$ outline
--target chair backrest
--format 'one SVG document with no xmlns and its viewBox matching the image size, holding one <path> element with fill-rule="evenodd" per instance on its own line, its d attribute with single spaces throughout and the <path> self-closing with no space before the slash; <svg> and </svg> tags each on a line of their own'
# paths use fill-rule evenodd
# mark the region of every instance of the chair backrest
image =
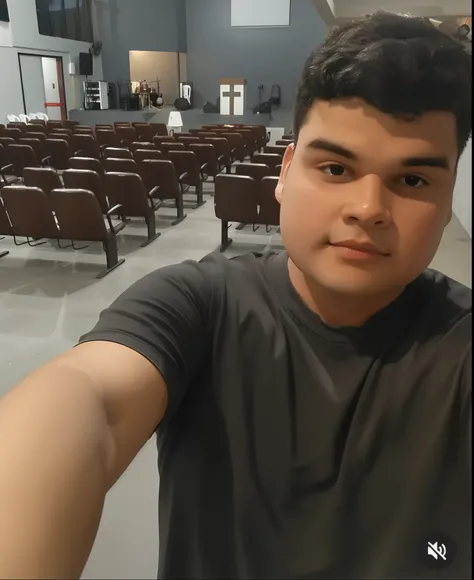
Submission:
<svg viewBox="0 0 474 580">
<path fill-rule="evenodd" d="M 101 163 L 98 159 L 81 157 L 77 156 L 69 159 L 69 164 L 71 169 L 84 170 L 94 171 L 102 177 L 104 173 L 103 167 Z"/>
<path fill-rule="evenodd" d="M 28 114 L 29 122 L 32 122 L 33 120 L 37 120 L 40 118 L 37 115 L 37 113 L 30 113 Z"/>
<path fill-rule="evenodd" d="M 158 145 L 157 144 L 157 149 L 161 151 L 166 157 L 169 151 L 186 151 L 186 146 L 182 143 L 178 142 L 170 143 L 166 142 Z"/>
<path fill-rule="evenodd" d="M 49 197 L 40 189 L 35 187 L 19 186 L 7 186 L 2 189 L 2 195 L 3 201 L 11 222 L 13 231 L 16 236 L 28 237 L 36 239 L 45 238 L 50 238 L 55 239 L 59 237 L 59 232 L 54 219 L 52 207 Z"/>
<path fill-rule="evenodd" d="M 99 145 L 99 146 L 103 146 L 118 147 L 119 145 L 119 140 L 113 129 L 100 128 L 96 127 L 96 139 Z"/>
<path fill-rule="evenodd" d="M 91 191 L 98 200 L 102 213 L 106 213 L 109 208 L 106 196 L 105 187 L 103 180 L 97 172 L 88 170 L 78 169 L 70 169 L 63 172 L 64 188 L 76 190 L 78 189 Z"/>
<path fill-rule="evenodd" d="M 55 120 L 49 120 L 47 121 L 47 125 L 50 129 L 57 128 L 64 128 L 64 123 L 63 121 Z"/>
<path fill-rule="evenodd" d="M 193 152 L 196 156 L 203 172 L 205 174 L 209 176 L 214 176 L 218 174 L 220 170 L 219 168 L 217 154 L 213 145 L 204 143 L 198 144 L 190 144 L 188 147 L 189 151 Z"/>
<path fill-rule="evenodd" d="M 110 172 L 123 173 L 134 173 L 140 175 L 140 167 L 134 159 L 116 158 L 108 158 L 103 161 L 103 166 L 106 173 Z"/>
<path fill-rule="evenodd" d="M 226 138 L 231 148 L 231 149 L 235 149 L 238 155 L 243 154 L 244 144 L 243 137 L 239 133 L 231 132 L 221 133 L 222 137 Z"/>
<path fill-rule="evenodd" d="M 152 127 L 148 124 L 138 124 L 134 127 L 137 136 L 139 140 L 151 142 L 152 141 L 155 134 Z"/>
<path fill-rule="evenodd" d="M 38 133 L 42 134 L 46 137 L 47 136 L 49 132 L 49 128 L 44 125 L 46 124 L 41 124 L 34 122 L 33 124 L 33 122 L 28 125 L 27 126 L 27 133 Z"/>
<path fill-rule="evenodd" d="M 47 137 L 46 133 L 40 132 L 35 132 L 28 131 L 22 138 L 36 139 L 40 141 L 43 146 Z"/>
<path fill-rule="evenodd" d="M 177 175 L 176 170 L 173 164 L 170 160 L 149 160 L 142 161 L 142 178 L 146 188 L 149 192 L 156 186 L 160 186 L 160 190 L 156 196 L 161 199 L 174 199 L 178 197 L 180 193 L 180 188 Z"/>
<path fill-rule="evenodd" d="M 99 145 L 93 136 L 93 135 L 75 133 L 71 139 L 71 143 L 74 155 L 86 157 L 93 157 L 97 159 L 101 159 L 101 154 Z"/>
<path fill-rule="evenodd" d="M 36 115 L 38 119 L 43 120 L 46 122 L 50 121 L 49 120 L 49 116 L 45 113 L 41 112 L 37 112 Z"/>
<path fill-rule="evenodd" d="M 42 119 L 36 117 L 32 117 L 30 114 L 30 121 L 28 125 L 37 125 L 45 128 L 46 126 L 46 121 Z"/>
<path fill-rule="evenodd" d="M 123 145 L 129 146 L 133 142 L 137 141 L 137 136 L 136 132 L 134 128 L 130 126 L 116 126 L 116 129 L 115 129 L 118 140 Z"/>
<path fill-rule="evenodd" d="M 1 197 L 0 198 L 0 235 L 4 236 L 5 235 L 13 235 L 13 231 L 10 222 L 7 212 L 3 204 Z"/>
<path fill-rule="evenodd" d="M 217 137 L 217 134 L 213 132 L 209 131 L 201 131 L 197 133 L 197 136 L 202 139 L 209 137 Z"/>
<path fill-rule="evenodd" d="M 12 114 L 7 114 L 6 117 L 8 122 L 21 122 L 20 117 L 16 115 Z"/>
<path fill-rule="evenodd" d="M 18 144 L 27 145 L 33 148 L 38 161 L 41 161 L 45 156 L 45 151 L 44 142 L 37 138 L 22 137 L 22 138 L 18 140 Z"/>
<path fill-rule="evenodd" d="M 277 165 L 271 169 L 271 175 L 273 176 L 280 177 L 282 169 L 282 164 Z"/>
<path fill-rule="evenodd" d="M 295 141 L 291 140 L 289 140 L 281 139 L 276 141 L 276 146 L 284 146 L 285 148 L 287 147 Z"/>
<path fill-rule="evenodd" d="M 51 192 L 50 197 L 60 231 L 60 237 L 64 239 L 94 241 L 107 241 L 108 235 L 98 200 L 92 191 L 77 189 L 56 189 Z"/>
<path fill-rule="evenodd" d="M 222 137 L 214 137 L 210 138 L 206 138 L 201 142 L 213 145 L 215 149 L 218 156 L 219 157 L 223 155 L 225 157 L 230 157 L 230 148 L 229 143 L 226 138 Z"/>
<path fill-rule="evenodd" d="M 16 175 L 21 176 L 25 167 L 39 167 L 39 162 L 32 147 L 29 145 L 18 144 L 16 143 L 8 146 L 9 153 L 11 161 L 15 167 Z"/>
<path fill-rule="evenodd" d="M 189 185 L 196 186 L 201 182 L 200 167 L 197 157 L 193 152 L 184 150 L 182 151 L 172 151 L 167 151 L 166 158 L 169 159 L 174 165 L 179 178 L 186 173 L 187 175 L 183 182 Z"/>
<path fill-rule="evenodd" d="M 280 226 L 280 205 L 276 199 L 275 194 L 275 190 L 278 183 L 278 177 L 264 177 L 260 184 L 260 188 L 259 197 L 260 201 L 259 214 L 259 223 L 267 225 L 271 225 Z"/>
<path fill-rule="evenodd" d="M 159 148 L 159 146 L 163 143 L 176 143 L 176 139 L 172 136 L 163 136 L 157 135 L 153 137 L 153 142 L 155 146 L 155 147 Z"/>
<path fill-rule="evenodd" d="M 130 122 L 122 121 L 118 121 L 114 122 L 114 127 L 123 126 L 131 127 L 131 123 Z"/>
<path fill-rule="evenodd" d="M 153 142 L 148 142 L 142 141 L 144 142 L 135 142 L 131 143 L 130 148 L 131 151 L 134 152 L 139 149 L 141 150 L 145 150 L 146 149 L 156 151 L 156 148 Z"/>
<path fill-rule="evenodd" d="M 203 140 L 201 139 L 197 136 L 183 136 L 185 137 L 179 136 L 181 137 L 177 137 L 177 142 L 182 143 L 184 144 L 187 149 L 191 144 L 196 144 L 203 143 Z"/>
<path fill-rule="evenodd" d="M 69 159 L 72 155 L 71 154 L 71 149 L 67 140 L 61 139 L 46 139 L 45 144 L 46 151 L 47 155 L 51 156 L 51 166 L 58 170 L 61 170 L 69 168 Z"/>
<path fill-rule="evenodd" d="M 145 160 L 159 160 L 164 159 L 163 154 L 159 151 L 155 149 L 152 150 L 148 149 L 138 149 L 134 151 L 133 158 L 139 163 Z"/>
<path fill-rule="evenodd" d="M 6 129 L 19 129 L 21 132 L 23 134 L 27 132 L 27 126 L 25 123 L 21 122 L 16 122 L 12 123 L 8 123 Z"/>
<path fill-rule="evenodd" d="M 53 168 L 45 168 L 35 167 L 37 168 L 26 167 L 23 172 L 24 184 L 29 187 L 35 187 L 41 189 L 45 194 L 49 195 L 52 190 L 58 188 L 62 187 L 61 179 L 57 173 Z"/>
<path fill-rule="evenodd" d="M 149 201 L 144 184 L 140 176 L 135 173 L 130 173 L 110 172 L 105 175 L 105 181 L 107 194 L 111 207 L 120 204 L 123 206 L 123 212 L 126 216 L 135 217 L 145 217 L 154 211 Z"/>
<path fill-rule="evenodd" d="M 123 159 L 130 159 L 134 157 L 129 149 L 123 148 L 108 147 L 103 150 L 103 157 L 106 159 L 110 158 Z"/>
<path fill-rule="evenodd" d="M 280 165 L 282 162 L 282 156 L 278 154 L 272 153 L 257 153 L 252 156 L 252 163 L 264 164 L 270 166 L 268 167 L 273 168 L 277 165 Z"/>
<path fill-rule="evenodd" d="M 278 145 L 270 146 L 268 145 L 264 147 L 264 153 L 277 154 L 279 154 L 282 158 L 285 153 L 287 148 L 286 146 Z"/>
<path fill-rule="evenodd" d="M 114 130 L 114 126 L 111 124 L 96 124 L 95 127 L 97 133 L 97 130 Z"/>
<path fill-rule="evenodd" d="M 75 133 L 84 133 L 93 135 L 94 131 L 92 126 L 78 124 L 74 126 L 73 131 Z"/>
<path fill-rule="evenodd" d="M 215 211 L 216 217 L 224 221 L 231 222 L 258 223 L 257 188 L 255 180 L 247 176 L 219 174 L 215 179 Z"/>
<path fill-rule="evenodd" d="M 76 127 L 80 125 L 81 124 L 77 121 L 71 120 L 65 120 L 64 122 L 64 126 L 65 128 L 70 130 L 73 132 Z"/>
<path fill-rule="evenodd" d="M 73 132 L 71 129 L 63 128 L 54 128 L 53 127 L 52 132 L 54 131 L 54 134 L 60 136 L 64 135 L 66 137 L 72 137 Z"/>
<path fill-rule="evenodd" d="M 241 163 L 235 166 L 235 171 L 237 175 L 245 175 L 251 177 L 256 181 L 260 181 L 271 174 L 271 171 L 268 165 L 257 163 Z"/>
<path fill-rule="evenodd" d="M 23 134 L 22 130 L 16 127 L 8 127 L 3 130 L 3 136 L 12 138 L 16 141 L 23 136 Z"/>
<path fill-rule="evenodd" d="M 164 123 L 150 123 L 150 125 L 153 131 L 154 135 L 160 135 L 164 136 L 168 135 L 168 129 L 166 124 Z"/>
</svg>

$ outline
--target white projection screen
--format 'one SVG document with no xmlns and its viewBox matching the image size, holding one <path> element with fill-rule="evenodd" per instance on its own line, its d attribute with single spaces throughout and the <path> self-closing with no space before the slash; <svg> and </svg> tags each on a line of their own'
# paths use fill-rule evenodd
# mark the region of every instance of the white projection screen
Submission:
<svg viewBox="0 0 474 580">
<path fill-rule="evenodd" d="M 290 26 L 290 8 L 291 0 L 231 0 L 231 27 L 256 27 L 279 26 Z"/>
</svg>

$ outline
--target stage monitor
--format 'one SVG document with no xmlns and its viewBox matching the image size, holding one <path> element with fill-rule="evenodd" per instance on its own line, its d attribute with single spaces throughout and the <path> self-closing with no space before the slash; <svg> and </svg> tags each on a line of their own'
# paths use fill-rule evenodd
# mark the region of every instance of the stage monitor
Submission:
<svg viewBox="0 0 474 580">
<path fill-rule="evenodd" d="M 93 76 L 93 56 L 89 53 L 79 53 L 79 75 L 86 76 Z"/>
<path fill-rule="evenodd" d="M 6 22 L 10 22 L 7 0 L 0 0 L 0 21 Z"/>
</svg>

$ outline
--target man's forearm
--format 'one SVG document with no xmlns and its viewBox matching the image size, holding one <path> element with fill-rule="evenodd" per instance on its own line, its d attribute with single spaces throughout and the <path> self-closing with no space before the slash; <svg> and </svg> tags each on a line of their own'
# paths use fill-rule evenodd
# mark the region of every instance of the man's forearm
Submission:
<svg viewBox="0 0 474 580">
<path fill-rule="evenodd" d="M 103 404 L 86 375 L 79 370 L 57 362 L 53 362 L 34 373 L 0 400 L 0 578 L 78 578 L 87 560 L 96 535 L 106 493 L 109 487 L 108 474 L 112 445 Z"/>
</svg>

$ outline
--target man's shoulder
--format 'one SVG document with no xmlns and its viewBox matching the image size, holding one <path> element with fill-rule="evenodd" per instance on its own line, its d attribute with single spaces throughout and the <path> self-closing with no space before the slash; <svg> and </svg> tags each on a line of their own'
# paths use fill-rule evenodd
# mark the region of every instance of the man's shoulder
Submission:
<svg viewBox="0 0 474 580">
<path fill-rule="evenodd" d="M 436 270 L 428 269 L 422 274 L 422 280 L 424 287 L 426 303 L 427 307 L 447 319 L 464 317 L 470 314 L 472 310 L 472 290 L 461 283 L 447 276 Z"/>
</svg>

